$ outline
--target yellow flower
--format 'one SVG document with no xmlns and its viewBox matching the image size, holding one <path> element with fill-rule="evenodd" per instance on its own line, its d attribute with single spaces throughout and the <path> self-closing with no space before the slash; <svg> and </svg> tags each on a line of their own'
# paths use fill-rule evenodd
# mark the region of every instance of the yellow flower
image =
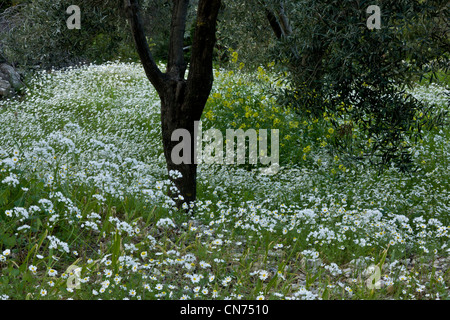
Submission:
<svg viewBox="0 0 450 320">
<path fill-rule="evenodd" d="M 230 60 L 234 63 L 236 63 L 238 59 L 238 54 L 235 50 L 233 53 L 232 51 L 232 60 Z"/>
<path fill-rule="evenodd" d="M 329 128 L 328 131 L 328 133 L 333 134 L 334 133 L 334 129 L 333 128 Z"/>
<path fill-rule="evenodd" d="M 212 111 L 210 109 L 209 111 L 205 113 L 205 117 L 209 120 L 213 120 L 214 119 L 214 115 Z"/>
<path fill-rule="evenodd" d="M 299 123 L 296 121 L 290 121 L 289 123 L 289 127 L 292 128 L 297 128 Z"/>
</svg>

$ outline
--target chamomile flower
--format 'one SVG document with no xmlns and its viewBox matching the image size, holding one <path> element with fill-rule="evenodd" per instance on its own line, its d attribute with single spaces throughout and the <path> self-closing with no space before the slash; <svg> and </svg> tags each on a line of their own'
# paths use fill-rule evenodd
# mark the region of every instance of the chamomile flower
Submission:
<svg viewBox="0 0 450 320">
<path fill-rule="evenodd" d="M 196 274 L 194 274 L 190 276 L 190 280 L 191 278 L 192 283 L 194 283 L 194 284 L 199 282 L 201 279 L 200 275 Z"/>
<path fill-rule="evenodd" d="M 259 273 L 259 278 L 262 280 L 266 280 L 268 278 L 269 274 L 266 270 L 260 270 Z"/>
<path fill-rule="evenodd" d="M 33 265 L 31 265 L 27 268 L 34 274 L 36 274 L 37 270 L 37 267 Z"/>
<path fill-rule="evenodd" d="M 206 261 L 200 261 L 199 263 L 200 267 L 205 268 L 211 267 L 211 266 L 210 264 L 205 262 Z"/>
<path fill-rule="evenodd" d="M 58 274 L 56 270 L 52 269 L 49 269 L 48 274 L 50 277 L 53 277 L 57 275 Z"/>
</svg>

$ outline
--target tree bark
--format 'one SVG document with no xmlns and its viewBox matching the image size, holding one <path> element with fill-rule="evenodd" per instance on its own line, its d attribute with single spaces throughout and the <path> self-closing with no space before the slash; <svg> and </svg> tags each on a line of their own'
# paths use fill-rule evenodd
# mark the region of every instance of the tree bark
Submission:
<svg viewBox="0 0 450 320">
<path fill-rule="evenodd" d="M 322 72 L 322 60 L 327 50 L 325 46 L 321 45 L 311 49 L 309 52 L 299 52 L 298 48 L 293 44 L 289 44 L 289 49 L 292 57 L 288 63 L 288 67 L 297 79 L 301 79 L 302 85 L 306 85 L 313 89 L 320 89 L 320 84 L 315 80 L 320 79 Z M 264 2 L 260 2 L 265 11 L 266 17 L 277 39 L 281 40 L 292 35 L 293 31 L 284 7 L 284 3 L 281 1 L 274 11 L 264 5 Z"/>
<path fill-rule="evenodd" d="M 197 20 L 192 47 L 188 78 L 185 79 L 186 64 L 183 52 L 183 43 L 186 24 L 186 18 L 189 0 L 173 0 L 173 8 L 171 22 L 171 30 L 167 68 L 165 73 L 161 72 L 154 61 L 149 49 L 139 13 L 139 8 L 137 0 L 124 0 L 126 13 L 129 20 L 136 47 L 145 71 L 148 78 L 157 91 L 161 101 L 161 115 L 162 137 L 164 151 L 168 172 L 177 171 L 181 173 L 181 179 L 168 175 L 176 189 L 169 190 L 169 196 L 175 201 L 177 208 L 181 209 L 184 203 L 189 204 L 196 200 L 196 188 L 197 166 L 195 156 L 195 121 L 199 121 L 212 87 L 213 79 L 212 63 L 214 46 L 216 41 L 216 23 L 222 0 L 199 0 L 197 11 Z M 190 136 L 190 160 L 182 163 L 175 163 L 172 154 L 173 148 L 181 142 L 172 140 L 172 135 L 176 129 L 186 129 Z"/>
<path fill-rule="evenodd" d="M 169 189 L 168 195 L 175 201 L 177 208 L 182 208 L 184 203 L 190 204 L 196 200 L 196 188 L 197 166 L 194 156 L 194 122 L 199 120 L 199 117 L 194 117 L 194 112 L 187 112 L 181 111 L 184 101 L 177 101 L 176 96 L 176 88 L 168 88 L 167 94 L 162 101 L 161 108 L 162 135 L 164 151 L 168 172 L 177 171 L 181 173 L 181 178 L 169 177 L 176 189 Z M 190 139 L 186 146 L 190 150 L 190 154 L 188 163 L 175 163 L 172 157 L 172 149 L 181 142 L 172 140 L 172 133 L 178 129 L 185 129 L 189 134 Z"/>
<path fill-rule="evenodd" d="M 283 32 L 281 28 L 281 26 L 278 22 L 276 17 L 272 11 L 271 11 L 267 8 L 265 8 L 266 17 L 277 39 L 281 39 Z"/>
</svg>

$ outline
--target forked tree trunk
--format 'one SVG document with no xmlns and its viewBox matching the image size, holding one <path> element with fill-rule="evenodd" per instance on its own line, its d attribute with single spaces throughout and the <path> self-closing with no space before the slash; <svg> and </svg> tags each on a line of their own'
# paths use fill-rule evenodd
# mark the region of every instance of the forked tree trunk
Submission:
<svg viewBox="0 0 450 320">
<path fill-rule="evenodd" d="M 154 61 L 148 46 L 139 12 L 138 0 L 124 0 L 127 17 L 130 23 L 137 50 L 147 76 L 157 91 L 161 100 L 161 114 L 162 136 L 164 151 L 168 172 L 177 171 L 182 174 L 181 178 L 169 176 L 177 190 L 169 190 L 169 195 L 175 200 L 177 207 L 181 209 L 184 202 L 188 204 L 196 199 L 196 187 L 197 167 L 194 149 L 195 140 L 194 129 L 195 121 L 199 121 L 212 87 L 213 77 L 212 65 L 213 49 L 215 44 L 216 24 L 218 14 L 221 4 L 221 0 L 199 0 L 197 11 L 197 20 L 192 47 L 188 76 L 185 80 L 186 63 L 184 59 L 183 44 L 189 0 L 173 0 L 173 6 L 167 68 L 165 73 L 161 72 Z M 190 136 L 190 156 L 187 162 L 181 163 L 175 163 L 172 154 L 173 148 L 181 142 L 172 140 L 172 135 L 176 129 L 186 129 Z"/>
</svg>

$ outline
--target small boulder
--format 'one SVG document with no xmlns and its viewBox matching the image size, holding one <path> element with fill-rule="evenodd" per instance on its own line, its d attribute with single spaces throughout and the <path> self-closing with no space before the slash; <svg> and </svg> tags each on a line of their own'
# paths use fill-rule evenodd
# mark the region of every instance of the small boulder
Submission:
<svg viewBox="0 0 450 320">
<path fill-rule="evenodd" d="M 0 73 L 0 97 L 5 97 L 9 96 L 12 92 L 10 83 L 8 81 L 4 80 L 2 80 L 1 75 Z"/>
<path fill-rule="evenodd" d="M 0 63 L 0 97 L 4 97 L 12 95 L 23 87 L 23 83 L 22 82 L 19 74 L 13 67 L 6 63 Z"/>
</svg>

